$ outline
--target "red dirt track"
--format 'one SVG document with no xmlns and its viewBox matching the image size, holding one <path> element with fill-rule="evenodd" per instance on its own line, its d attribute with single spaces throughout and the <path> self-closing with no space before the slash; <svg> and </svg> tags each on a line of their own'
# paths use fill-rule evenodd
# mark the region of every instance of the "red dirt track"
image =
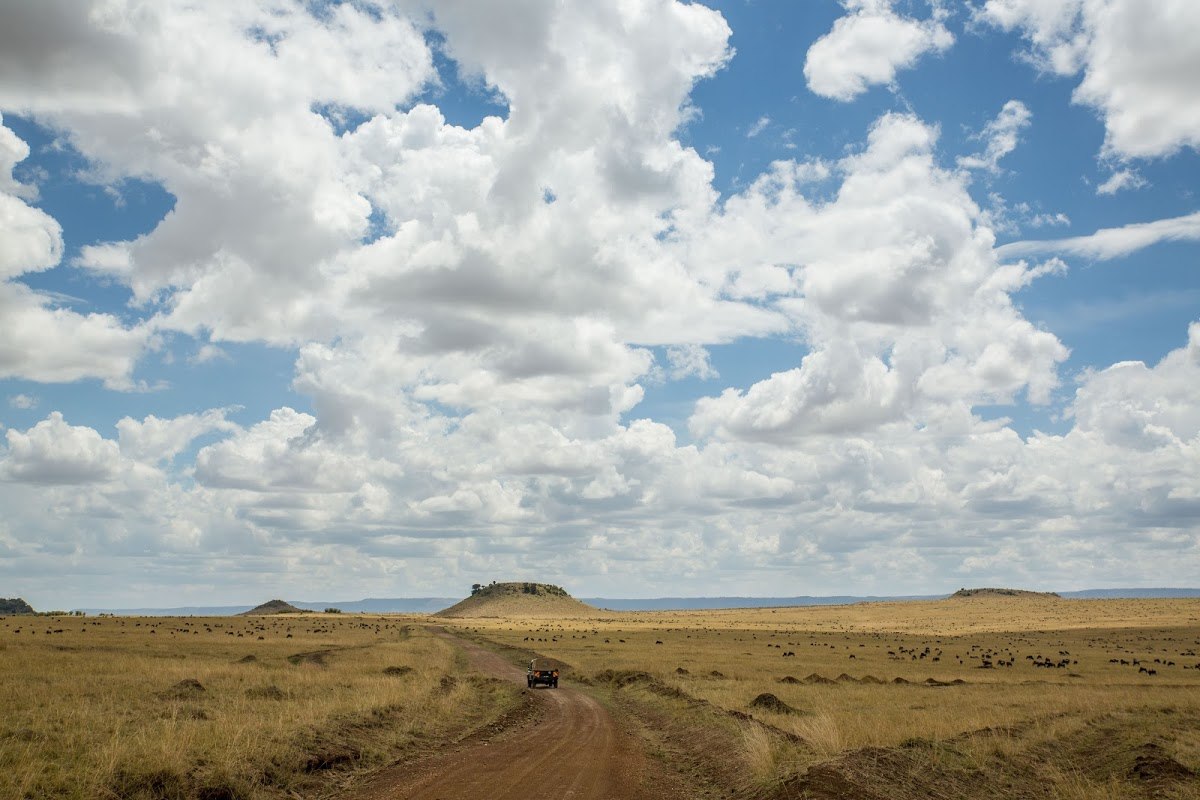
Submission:
<svg viewBox="0 0 1200 800">
<path fill-rule="evenodd" d="M 569 686 L 565 675 L 560 689 L 538 688 L 531 691 L 537 709 L 530 719 L 488 741 L 476 741 L 422 763 L 398 765 L 381 772 L 365 789 L 345 796 L 343 800 L 524 800 L 531 798 L 586 800 L 627 800 L 684 798 L 689 795 L 656 763 L 646 757 L 637 738 L 619 726 L 602 705 L 587 694 Z M 497 655 L 477 645 L 440 632 L 464 649 L 474 668 L 488 675 L 524 685 L 525 673 Z"/>
</svg>

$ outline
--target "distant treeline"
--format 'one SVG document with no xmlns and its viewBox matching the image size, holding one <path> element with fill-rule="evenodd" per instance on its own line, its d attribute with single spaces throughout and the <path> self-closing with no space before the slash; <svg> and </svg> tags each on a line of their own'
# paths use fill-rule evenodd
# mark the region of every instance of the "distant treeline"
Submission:
<svg viewBox="0 0 1200 800">
<path fill-rule="evenodd" d="M 512 582 L 498 583 L 494 581 L 487 585 L 476 583 L 471 586 L 471 596 L 497 596 L 507 594 L 525 594 L 538 596 L 543 595 L 566 597 L 571 597 L 563 588 L 555 585 L 531 582 Z"/>
</svg>

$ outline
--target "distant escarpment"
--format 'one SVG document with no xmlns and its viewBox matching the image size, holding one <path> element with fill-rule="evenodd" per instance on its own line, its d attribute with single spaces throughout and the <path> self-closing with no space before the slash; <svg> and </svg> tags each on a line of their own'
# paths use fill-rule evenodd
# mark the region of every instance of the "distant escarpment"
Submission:
<svg viewBox="0 0 1200 800">
<path fill-rule="evenodd" d="M 33 614 L 37 612 L 22 598 L 0 598 L 0 615 L 12 615 Z"/>
<path fill-rule="evenodd" d="M 510 583 L 474 584 L 471 596 L 433 615 L 447 617 L 584 617 L 597 613 L 597 609 L 574 598 L 558 585 L 528 582 L 508 582 Z"/>
<path fill-rule="evenodd" d="M 950 598 L 991 597 L 1015 597 L 1038 598 L 1047 598 L 1062 599 L 1059 594 L 1052 592 L 1040 592 L 1028 590 L 1004 588 L 979 588 L 969 589 L 963 588 L 950 595 Z"/>
<path fill-rule="evenodd" d="M 273 599 L 247 611 L 239 613 L 240 616 L 263 615 L 270 615 L 290 613 L 312 613 L 311 611 L 298 608 L 285 601 L 277 599 Z"/>
</svg>

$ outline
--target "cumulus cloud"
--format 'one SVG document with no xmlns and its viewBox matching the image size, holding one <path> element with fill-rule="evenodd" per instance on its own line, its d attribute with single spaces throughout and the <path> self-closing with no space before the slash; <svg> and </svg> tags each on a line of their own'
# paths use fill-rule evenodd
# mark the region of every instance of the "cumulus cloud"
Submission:
<svg viewBox="0 0 1200 800">
<path fill-rule="evenodd" d="M 1101 260 L 1119 258 L 1161 242 L 1200 240 L 1200 211 L 1189 215 L 1143 223 L 1133 223 L 1117 228 L 1102 229 L 1090 235 L 1054 240 L 1033 240 L 1013 242 L 996 249 L 1001 258 L 1019 258 L 1025 256 L 1050 253 L 1070 254 Z"/>
<path fill-rule="evenodd" d="M 138 358 L 145 349 L 151 331 L 146 324 L 128 328 L 112 315 L 95 313 L 82 314 L 66 309 L 53 307 L 50 298 L 31 290 L 20 282 L 0 283 L 0 320 L 4 322 L 5 335 L 0 344 L 0 377 L 16 377 L 45 382 L 69 382 L 91 377 L 100 377 L 110 388 L 127 390 L 135 386 L 131 376 Z"/>
<path fill-rule="evenodd" d="M 130 388 L 132 370 L 150 335 L 147 326 L 128 328 L 111 314 L 84 314 L 53 306 L 53 296 L 35 291 L 12 279 L 31 272 L 47 270 L 60 264 L 64 247 L 60 223 L 41 210 L 29 205 L 26 200 L 37 194 L 12 178 L 13 167 L 29 155 L 28 145 L 7 128 L 0 117 L 0 319 L 5 333 L 0 345 L 0 377 L 18 377 L 47 382 L 63 382 L 98 376 L 113 388 Z"/>
<path fill-rule="evenodd" d="M 1030 242 L 997 249 L 989 217 L 970 195 L 971 176 L 939 153 L 938 127 L 911 114 L 884 114 L 845 158 L 781 160 L 723 200 L 710 163 L 679 141 L 694 86 L 728 62 L 730 30 L 719 14 L 697 3 L 431 4 L 416 11 L 345 4 L 322 16 L 300 2 L 263 5 L 150 4 L 131 17 L 65 2 L 28 4 L 0 34 L 0 103 L 66 132 L 100 179 L 133 176 L 160 183 L 177 198 L 173 211 L 145 236 L 85 248 L 80 265 L 128 287 L 146 324 L 127 330 L 109 316 L 70 313 L 13 281 L 0 285 L 0 373 L 44 380 L 127 379 L 153 328 L 199 333 L 198 358 L 235 339 L 289 344 L 297 352 L 292 387 L 312 409 L 279 408 L 239 426 L 228 409 L 119 420 L 113 439 L 54 415 L 24 431 L 8 430 L 0 458 L 0 508 L 31 572 L 61 570 L 61 553 L 79 552 L 114 574 L 128 553 L 150 559 L 158 573 L 201 596 L 233 575 L 286 573 L 339 594 L 423 593 L 501 573 L 625 590 L 729 579 L 730 594 L 764 590 L 763 570 L 824 589 L 880 586 L 897 563 L 917 581 L 963 573 L 1003 582 L 1009 552 L 1047 565 L 1044 580 L 1072 580 L 1138 561 L 1139 497 L 1153 497 L 1154 527 L 1186 537 L 1196 438 L 1185 385 L 1194 385 L 1196 327 L 1187 346 L 1156 366 L 1122 366 L 1083 375 L 1071 404 L 1071 433 L 1023 437 L 979 406 L 1050 398 L 1067 348 L 1024 318 L 1011 296 L 1062 264 L 1010 261 L 1042 250 Z M 850 97 L 952 41 L 938 13 L 924 23 L 896 15 L 891 4 L 858 2 L 809 56 L 819 80 Z M 789 337 L 796 361 L 697 402 L 688 420 L 692 443 L 638 412 L 647 380 L 716 377 L 708 347 L 766 334 Z M 500 114 L 456 126 L 423 91 L 437 82 L 423 26 L 436 28 L 462 76 L 508 107 Z M 1018 142 L 1029 115 L 1011 102 L 984 132 L 977 166 L 992 170 Z M 1122 242 L 1192 235 L 1184 218 L 1116 236 Z M 1194 544 L 1174 542 L 1173 575 L 1196 574 Z M 849 57 L 840 74 L 828 62 L 837 47 Z M 31 210 L 28 191 L 4 189 Z"/>
<path fill-rule="evenodd" d="M 184 450 L 198 437 L 214 431 L 231 432 L 238 430 L 236 425 L 226 420 L 227 409 L 213 409 L 200 414 L 189 414 L 169 419 L 163 419 L 150 415 L 139 421 L 126 416 L 116 423 L 120 453 L 124 457 L 152 464 L 172 459 Z"/>
<path fill-rule="evenodd" d="M 761 182 L 727 204 L 723 216 L 698 235 L 702 252 L 717 255 L 736 252 L 744 259 L 804 265 L 789 271 L 792 297 L 780 300 L 806 335 L 812 350 L 795 369 L 778 373 L 744 391 L 733 389 L 699 402 L 690 423 L 693 434 L 761 440 L 870 429 L 883 424 L 921 418 L 943 403 L 1009 402 L 1020 391 L 1042 403 L 1056 384 L 1056 366 L 1068 353 L 1053 335 L 1035 328 L 1013 308 L 1008 294 L 1037 276 L 1023 267 L 999 268 L 992 247 L 994 237 L 967 191 L 967 176 L 939 167 L 933 158 L 938 131 L 909 115 L 887 115 L 874 124 L 866 149 L 838 165 L 844 179 L 834 201 L 819 206 L 808 202 L 792 182 Z M 750 228 L 776 232 L 783 219 L 787 222 L 777 235 L 762 237 L 763 251 L 757 253 L 740 233 Z"/>
<path fill-rule="evenodd" d="M 85 484 L 109 480 L 116 475 L 120 453 L 115 443 L 104 439 L 93 429 L 68 425 L 60 412 L 52 412 L 47 418 L 25 432 L 10 430 L 6 431 L 7 448 L 0 456 L 0 479 L 16 482 L 38 484 Z"/>
<path fill-rule="evenodd" d="M 1190 77 L 1200 72 L 1200 53 L 1194 44 L 1200 33 L 1200 8 L 1189 2 L 1146 3 L 1133 0 L 1047 2 L 1043 0 L 989 0 L 976 12 L 980 19 L 1006 30 L 1020 30 L 1030 44 L 1027 56 L 1042 69 L 1064 76 L 1084 74 L 1074 93 L 1074 101 L 1096 108 L 1103 116 L 1106 129 L 1105 152 L 1123 158 L 1167 156 L 1183 147 L 1200 148 L 1200 109 L 1195 81 Z"/>
<path fill-rule="evenodd" d="M 93 162 L 97 179 L 143 178 L 156 181 L 175 197 L 174 210 L 150 233 L 133 241 L 85 247 L 78 265 L 114 275 L 129 286 L 138 302 L 157 300 L 171 286 L 185 290 L 163 324 L 191 331 L 211 327 L 222 337 L 295 341 L 298 332 L 329 331 L 321 306 L 304 298 L 321 282 L 320 263 L 366 232 L 371 205 L 347 182 L 338 160 L 338 135 L 319 110 L 335 106 L 381 113 L 410 98 L 433 76 L 431 55 L 413 22 L 393 10 L 341 3 L 322 15 L 300 2 L 284 2 L 201 9 L 185 3 L 156 3 L 129 14 L 109 5 L 51 2 L 30 7 L 6 18 L 0 106 L 26 110 L 41 121 L 72 131 L 71 143 Z"/>
<path fill-rule="evenodd" d="M 27 204 L 26 199 L 35 194 L 29 187 L 15 180 L 12 175 L 13 166 L 29 156 L 29 146 L 4 125 L 0 116 L 0 234 L 0 280 L 5 280 L 28 272 L 41 271 L 57 265 L 61 259 L 63 246 L 61 228 L 57 221 L 41 210 Z"/>
<path fill-rule="evenodd" d="M 892 0 L 842 0 L 847 14 L 836 21 L 831 31 L 820 38 L 809 48 L 803 69 L 809 89 L 819 95 L 842 101 L 852 100 L 873 85 L 892 83 L 899 70 L 911 68 L 925 53 L 945 51 L 954 43 L 954 37 L 943 23 L 944 14 L 936 6 L 932 18 L 923 21 L 895 14 Z"/>
<path fill-rule="evenodd" d="M 1070 410 L 1076 422 L 1074 433 L 1079 436 L 1098 436 L 1110 445 L 1140 450 L 1194 446 L 1200 433 L 1200 407 L 1194 402 L 1193 389 L 1200 377 L 1200 321 L 1189 325 L 1187 346 L 1168 353 L 1157 365 L 1149 366 L 1140 361 L 1124 362 L 1084 374 Z"/>
</svg>

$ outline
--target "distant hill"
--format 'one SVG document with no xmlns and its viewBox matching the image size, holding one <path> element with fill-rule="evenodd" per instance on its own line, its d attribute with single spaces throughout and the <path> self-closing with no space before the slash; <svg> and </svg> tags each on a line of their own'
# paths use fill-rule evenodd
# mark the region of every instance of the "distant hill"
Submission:
<svg viewBox="0 0 1200 800">
<path fill-rule="evenodd" d="M 705 597 L 615 598 L 585 597 L 577 600 L 598 610 L 624 611 L 703 610 L 746 608 L 774 608 L 829 605 L 847 605 L 866 602 L 887 602 L 946 599 L 946 594 L 892 596 L 803 596 L 769 597 L 729 596 Z M 335 606 L 346 613 L 384 614 L 391 613 L 431 614 L 454 605 L 458 599 L 441 597 L 414 597 L 410 598 L 370 598 L 362 600 L 290 601 L 293 607 L 300 610 L 320 611 Z M 1200 598 L 1200 588 L 1115 588 L 1066 591 L 1054 593 L 1065 599 L 1139 599 Z M 88 614 L 110 613 L 122 616 L 231 616 L 246 612 L 247 606 L 201 606 L 125 608 L 79 608 Z"/>
<path fill-rule="evenodd" d="M 370 598 L 352 601 L 291 601 L 293 605 L 299 608 L 320 611 L 330 607 L 335 607 L 346 613 L 366 613 L 370 614 L 393 613 L 432 613 L 446 608 L 456 602 L 458 598 L 440 597 L 426 597 L 422 598 Z"/>
<path fill-rule="evenodd" d="M 969 589 L 963 588 L 950 595 L 950 598 L 993 597 L 1014 597 L 1037 598 L 1047 598 L 1062 599 L 1059 594 L 1052 592 L 1040 592 L 1027 590 L 1003 588 L 983 588 Z"/>
<path fill-rule="evenodd" d="M 1126 588 L 1096 589 L 1058 592 L 1062 597 L 1070 599 L 1164 599 L 1195 598 L 1200 597 L 1200 588 L 1163 588 Z"/>
<path fill-rule="evenodd" d="M 473 589 L 471 596 L 433 615 L 454 618 L 463 617 L 547 617 L 554 618 L 593 616 L 599 610 L 572 597 L 562 588 L 554 585 L 528 582 L 496 583 L 485 586 L 477 584 Z"/>
<path fill-rule="evenodd" d="M 0 615 L 12 615 L 35 614 L 35 610 L 22 598 L 0 598 Z"/>
<path fill-rule="evenodd" d="M 242 612 L 238 615 L 246 616 L 257 615 L 271 615 L 289 613 L 312 613 L 310 610 L 297 608 L 284 600 L 274 599 L 260 605 L 247 611 Z"/>
<path fill-rule="evenodd" d="M 944 599 L 945 595 L 908 595 L 904 596 L 809 596 L 763 597 L 735 596 L 701 597 L 621 598 L 578 598 L 583 602 L 602 610 L 621 611 L 700 610 L 711 610 L 757 608 L 778 608 L 802 606 L 846 605 L 868 602 L 885 602 Z"/>
</svg>

